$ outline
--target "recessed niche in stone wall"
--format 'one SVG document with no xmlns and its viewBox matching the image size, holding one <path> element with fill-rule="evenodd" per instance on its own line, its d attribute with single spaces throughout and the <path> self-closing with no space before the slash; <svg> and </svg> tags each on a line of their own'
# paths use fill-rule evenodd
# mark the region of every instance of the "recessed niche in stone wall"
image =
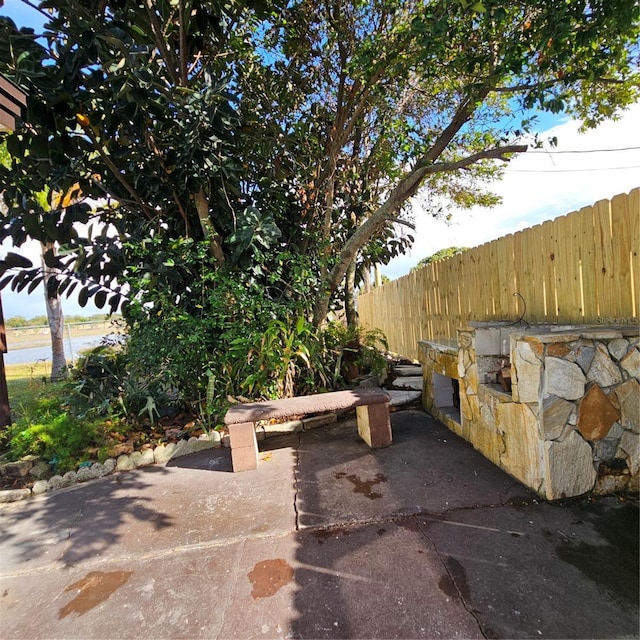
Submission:
<svg viewBox="0 0 640 640">
<path fill-rule="evenodd" d="M 442 413 L 461 425 L 459 384 L 457 380 L 445 375 L 433 372 L 432 377 L 433 401 L 436 408 Z"/>
</svg>

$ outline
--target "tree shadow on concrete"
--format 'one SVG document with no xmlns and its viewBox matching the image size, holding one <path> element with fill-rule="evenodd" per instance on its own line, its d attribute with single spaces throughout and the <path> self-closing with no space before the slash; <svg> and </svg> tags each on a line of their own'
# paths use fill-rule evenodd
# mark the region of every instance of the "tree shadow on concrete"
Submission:
<svg viewBox="0 0 640 640">
<path fill-rule="evenodd" d="M 611 515 L 612 499 L 601 509 L 584 499 L 573 506 L 547 504 L 476 452 L 471 446 L 421 411 L 392 413 L 394 444 L 387 450 L 362 450 L 354 435 L 340 430 L 302 434 L 297 471 L 297 502 L 301 529 L 298 535 L 295 606 L 298 616 L 290 623 L 293 637 L 343 638 L 348 637 L 625 637 L 637 630 L 638 612 L 628 608 L 638 589 L 624 590 L 635 565 L 622 569 L 637 552 L 637 535 L 624 523 L 638 511 L 630 507 Z M 602 562 L 613 564 L 617 576 L 602 567 Z M 587 557 L 596 549 L 602 552 L 595 558 Z"/>
<path fill-rule="evenodd" d="M 494 473 L 491 486 L 482 480 L 482 473 L 492 466 L 465 444 L 462 451 L 450 446 L 449 432 L 421 411 L 406 411 L 392 414 L 393 444 L 387 449 L 370 450 L 358 436 L 355 421 L 302 435 L 297 473 L 299 524 L 296 581 L 299 587 L 295 597 L 295 608 L 301 614 L 291 623 L 294 637 L 342 638 L 347 637 L 432 637 L 449 632 L 451 637 L 483 637 L 478 625 L 460 602 L 438 587 L 447 577 L 447 569 L 412 517 L 425 511 L 441 512 L 477 501 L 505 500 L 522 489 L 510 479 Z"/>
<path fill-rule="evenodd" d="M 16 503 L 0 511 L 0 521 L 3 532 L 3 558 L 0 562 L 3 569 L 30 569 L 55 562 L 70 566 L 85 560 L 95 559 L 120 547 L 126 528 L 139 527 L 147 532 L 162 531 L 175 523 L 171 516 L 153 506 L 153 499 L 145 494 L 150 485 L 150 477 L 167 473 L 163 467 L 147 467 L 135 470 L 116 473 L 101 479 L 80 484 L 20 503 Z"/>
</svg>

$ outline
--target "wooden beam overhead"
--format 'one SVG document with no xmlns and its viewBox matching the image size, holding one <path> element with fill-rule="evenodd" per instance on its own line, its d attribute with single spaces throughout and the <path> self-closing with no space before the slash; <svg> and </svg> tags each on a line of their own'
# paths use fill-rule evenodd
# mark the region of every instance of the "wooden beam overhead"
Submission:
<svg viewBox="0 0 640 640">
<path fill-rule="evenodd" d="M 0 128 L 6 130 L 12 130 L 16 127 L 16 122 L 21 118 L 23 109 L 26 104 L 26 94 L 18 87 L 13 83 L 0 75 Z"/>
</svg>

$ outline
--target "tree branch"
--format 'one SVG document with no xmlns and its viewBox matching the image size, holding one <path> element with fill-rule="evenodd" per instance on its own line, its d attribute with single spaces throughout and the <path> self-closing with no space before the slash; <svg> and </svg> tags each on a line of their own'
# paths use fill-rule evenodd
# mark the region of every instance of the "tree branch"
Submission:
<svg viewBox="0 0 640 640">
<path fill-rule="evenodd" d="M 401 205 L 415 194 L 427 174 L 458 170 L 471 165 L 483 159 L 505 159 L 507 154 L 524 152 L 528 149 L 526 145 L 509 145 L 482 151 L 457 161 L 424 165 L 432 154 L 436 153 L 433 147 L 424 155 L 419 164 L 407 173 L 400 181 L 382 204 L 354 233 L 345 244 L 336 263 L 324 284 L 324 291 L 335 291 L 343 278 L 349 265 L 363 246 L 389 221 L 397 222 Z M 323 321 L 327 313 L 329 296 L 319 296 L 314 311 L 314 322 L 318 327 Z M 462 119 L 466 110 L 461 108 L 454 119 L 437 140 L 436 144 L 449 136 L 453 137 L 451 126 Z"/>
<path fill-rule="evenodd" d="M 176 63 L 171 53 L 170 54 L 163 37 L 162 30 L 155 13 L 153 0 L 145 0 L 145 6 L 150 22 L 151 27 L 155 37 L 156 45 L 161 52 L 166 64 L 167 71 L 169 74 L 173 83 L 180 86 L 180 80 L 175 71 Z"/>
<path fill-rule="evenodd" d="M 184 25 L 184 22 L 186 18 L 183 0 L 179 0 L 179 45 L 180 49 L 179 53 L 180 61 L 180 74 L 182 86 L 187 86 L 187 63 L 186 59 L 187 51 L 187 37 Z"/>
<path fill-rule="evenodd" d="M 95 149 L 97 150 L 106 166 L 117 180 L 129 194 L 138 206 L 140 206 L 149 220 L 154 218 L 153 210 L 146 204 L 142 200 L 133 187 L 129 183 L 98 141 L 90 124 L 82 127 L 92 142 Z"/>
<path fill-rule="evenodd" d="M 52 15 L 47 12 L 29 0 L 21 0 L 23 4 L 24 4 L 37 11 L 44 16 L 49 20 L 52 18 Z"/>
<path fill-rule="evenodd" d="M 412 223 L 408 221 L 398 218 L 394 215 L 388 213 L 385 218 L 388 221 L 397 224 L 405 226 L 409 228 L 414 231 L 416 230 L 416 226 Z"/>
<path fill-rule="evenodd" d="M 549 80 L 544 82 L 532 83 L 524 83 L 517 85 L 501 87 L 500 86 L 492 87 L 491 91 L 498 93 L 514 93 L 538 89 L 546 89 L 551 87 L 560 83 L 560 79 L 556 80 Z"/>
<path fill-rule="evenodd" d="M 416 169 L 422 172 L 423 177 L 433 173 L 453 171 L 467 167 L 484 159 L 497 159 L 508 162 L 507 154 L 522 153 L 527 151 L 529 145 L 510 145 L 502 147 L 498 147 L 476 153 L 456 161 L 439 163 L 435 163 L 429 166 Z"/>
<path fill-rule="evenodd" d="M 225 262 L 225 256 L 222 248 L 220 236 L 216 231 L 209 215 L 209 202 L 203 190 L 202 189 L 193 195 L 202 230 L 205 238 L 209 243 L 209 247 L 212 254 L 221 265 Z"/>
</svg>

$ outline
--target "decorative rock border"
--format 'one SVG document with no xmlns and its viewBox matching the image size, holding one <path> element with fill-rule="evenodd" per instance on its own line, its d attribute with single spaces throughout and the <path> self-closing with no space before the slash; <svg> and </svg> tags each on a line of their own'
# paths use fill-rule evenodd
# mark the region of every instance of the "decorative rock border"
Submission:
<svg viewBox="0 0 640 640">
<path fill-rule="evenodd" d="M 32 488 L 0 490 L 0 503 L 10 503 L 91 480 L 100 478 L 115 472 L 131 470 L 140 467 L 166 463 L 170 460 L 210 448 L 229 447 L 229 435 L 215 430 L 196 437 L 192 437 L 187 440 L 158 445 L 156 447 L 121 455 L 116 459 L 110 458 L 101 463 L 97 462 L 90 465 L 82 465 L 75 471 L 69 471 L 63 475 L 55 475 L 47 480 L 36 480 Z M 331 413 L 288 422 L 261 426 L 256 429 L 257 440 L 262 440 L 272 437 L 305 431 L 337 422 L 337 414 Z"/>
<path fill-rule="evenodd" d="M 37 480 L 31 488 L 5 490 L 0 492 L 0 503 L 8 503 L 39 495 L 75 484 L 103 477 L 117 471 L 124 471 L 160 463 L 165 463 L 172 459 L 210 448 L 218 448 L 224 445 L 225 436 L 216 430 L 196 437 L 174 443 L 163 444 L 141 451 L 135 451 L 128 455 L 124 454 L 115 459 L 111 457 L 102 463 L 96 462 L 89 466 L 83 465 L 79 467 L 77 471 L 69 471 L 63 475 L 55 475 L 47 480 Z"/>
</svg>

